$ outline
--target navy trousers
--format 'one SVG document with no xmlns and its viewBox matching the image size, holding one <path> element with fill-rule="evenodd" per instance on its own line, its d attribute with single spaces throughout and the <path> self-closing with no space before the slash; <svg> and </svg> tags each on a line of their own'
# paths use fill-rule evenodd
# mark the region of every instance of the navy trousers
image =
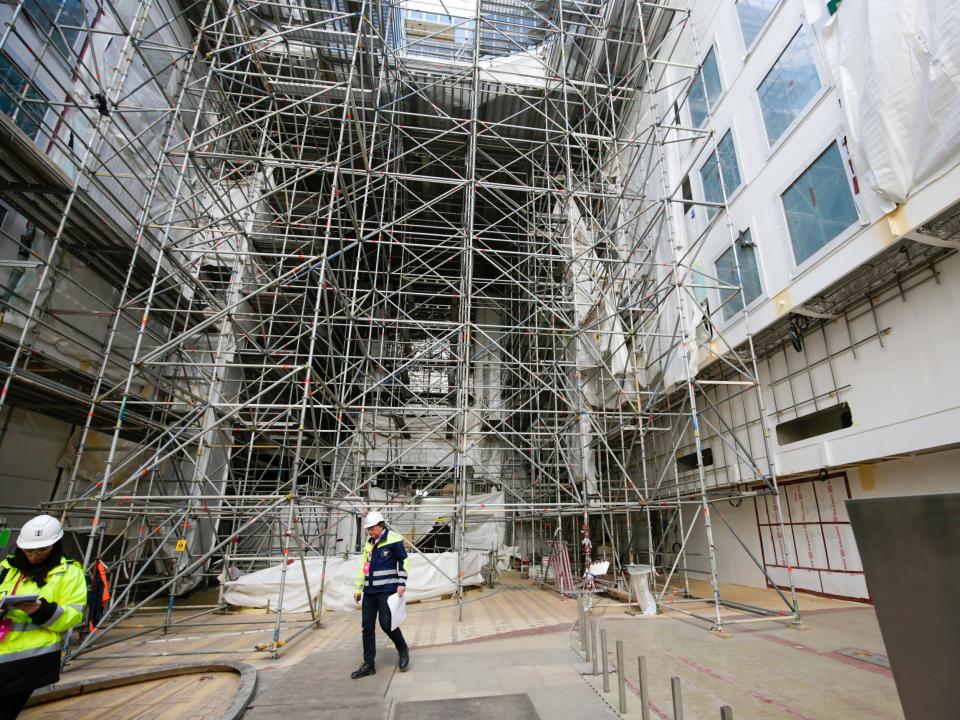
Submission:
<svg viewBox="0 0 960 720">
<path fill-rule="evenodd" d="M 363 656 L 364 662 L 371 665 L 375 663 L 376 650 L 375 627 L 378 614 L 381 628 L 393 642 L 399 652 L 407 649 L 407 645 L 400 629 L 391 630 L 391 612 L 388 605 L 387 600 L 391 593 L 364 593 L 362 600 L 362 624 Z"/>
</svg>

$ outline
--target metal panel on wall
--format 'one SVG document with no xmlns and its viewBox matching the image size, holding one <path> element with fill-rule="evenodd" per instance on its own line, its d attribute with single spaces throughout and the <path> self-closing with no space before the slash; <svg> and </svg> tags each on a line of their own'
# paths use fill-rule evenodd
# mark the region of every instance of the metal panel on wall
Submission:
<svg viewBox="0 0 960 720">
<path fill-rule="evenodd" d="M 869 499 L 847 500 L 847 506 L 860 555 L 905 715 L 908 720 L 955 717 L 960 703 L 960 617 L 956 607 L 960 582 L 960 497 L 960 493 Z"/>
</svg>

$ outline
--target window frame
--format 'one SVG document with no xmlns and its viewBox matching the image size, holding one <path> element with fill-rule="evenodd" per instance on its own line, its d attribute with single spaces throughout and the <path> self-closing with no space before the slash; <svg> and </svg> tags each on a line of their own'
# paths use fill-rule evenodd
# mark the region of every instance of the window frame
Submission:
<svg viewBox="0 0 960 720">
<path fill-rule="evenodd" d="M 754 238 L 754 230 L 752 222 L 740 230 L 741 233 L 749 232 L 752 243 L 752 248 L 757 269 L 757 277 L 760 287 L 760 291 L 756 297 L 748 301 L 740 308 L 728 317 L 724 317 L 722 291 L 719 287 L 714 289 L 717 310 L 720 314 L 720 321 L 721 327 L 725 327 L 738 321 L 745 311 L 751 311 L 768 297 L 766 287 L 763 260 L 759 248 L 759 244 Z M 730 243 L 724 243 L 719 252 L 713 257 L 711 263 L 717 283 L 721 283 L 720 274 L 716 264 L 722 256 L 734 248 Z M 739 237 L 733 241 L 739 242 Z"/>
<path fill-rule="evenodd" d="M 55 49 L 55 56 L 70 69 L 77 61 L 81 39 L 84 35 L 84 30 L 77 30 L 72 42 L 64 35 L 65 46 L 60 46 L 60 38 L 58 34 L 49 32 L 53 26 L 53 18 L 50 18 L 51 28 L 43 28 L 43 12 L 38 15 L 30 8 L 25 5 L 22 13 L 30 27 L 40 40 L 46 42 L 48 32 L 50 36 L 49 45 Z M 75 0 L 86 18 L 90 16 L 90 9 L 83 0 Z M 98 18 L 101 10 L 98 6 L 93 18 Z M 67 0 L 57 0 L 62 4 L 66 4 Z M 93 27 L 95 21 L 89 26 Z"/>
<path fill-rule="evenodd" d="M 710 44 L 709 48 L 703 55 L 698 64 L 699 69 L 696 75 L 688 84 L 682 103 L 685 109 L 690 128 L 699 129 L 703 128 L 707 120 L 716 113 L 718 107 L 727 93 L 728 89 L 724 77 L 717 41 L 713 39 Z M 709 111 L 700 124 L 695 124 L 692 113 L 690 98 L 691 90 L 699 78 L 704 88 L 704 97 L 709 106 Z M 720 88 L 715 100 L 711 101 L 706 93 L 706 84 L 703 78 L 703 63 L 712 51 L 716 65 Z"/>
<path fill-rule="evenodd" d="M 715 154 L 717 158 L 718 175 L 722 176 L 722 167 L 719 155 L 721 144 L 727 135 L 731 135 L 731 142 L 740 182 L 732 191 L 728 189 L 725 203 L 728 209 L 747 185 L 744 171 L 740 164 L 742 153 L 738 145 L 734 124 L 731 123 L 722 134 L 716 133 L 721 138 L 715 142 L 715 150 L 711 150 L 703 161 L 696 166 L 696 170 L 699 186 L 701 202 L 713 202 L 707 199 L 703 179 L 703 169 Z M 716 208 L 716 212 L 713 216 L 709 216 L 709 211 L 715 208 L 706 205 L 700 205 L 705 214 L 707 227 L 720 213 L 720 208 Z M 695 200 L 694 206 L 698 205 Z"/>
<path fill-rule="evenodd" d="M 791 176 L 776 192 L 776 201 L 779 207 L 779 219 L 784 237 L 787 244 L 787 254 L 794 265 L 789 277 L 793 280 L 821 260 L 862 229 L 865 219 L 864 210 L 854 190 L 850 168 L 848 163 L 849 157 L 843 146 L 845 131 L 841 128 L 837 128 L 827 135 L 829 141 L 820 145 L 816 151 L 807 155 L 799 170 Z M 818 249 L 803 261 L 798 263 L 789 226 L 789 220 L 783 198 L 784 193 L 799 180 L 823 154 L 827 152 L 832 144 L 836 144 L 841 157 L 844 174 L 857 217 L 849 226 Z"/>
<path fill-rule="evenodd" d="M 5 57 L 10 63 L 15 68 L 34 91 L 41 95 L 45 103 L 45 108 L 39 119 L 36 132 L 31 136 L 20 126 L 19 121 L 4 113 L 28 138 L 39 146 L 41 138 L 49 139 L 54 131 L 55 123 L 48 125 L 47 120 L 48 114 L 54 113 L 54 117 L 59 117 L 51 104 L 53 95 L 42 78 L 36 77 L 31 80 L 30 75 L 26 70 L 17 53 L 12 52 L 10 48 L 4 48 L 0 53 L 0 57 Z M 0 84 L 0 91 L 4 90 Z"/>
<path fill-rule="evenodd" d="M 826 75 L 811 28 L 806 22 L 800 22 L 753 90 L 753 96 L 767 149 L 765 160 L 770 159 L 789 139 L 822 101 L 832 88 L 830 78 Z M 760 87 L 786 52 L 795 38 L 804 30 L 808 35 L 814 68 L 817 75 L 820 87 L 811 97 L 804 106 L 784 129 L 777 139 L 771 143 L 760 95 Z"/>
<path fill-rule="evenodd" d="M 786 4 L 785 0 L 777 0 L 774 6 L 770 11 L 751 42 L 747 44 L 738 8 L 743 0 L 734 0 L 734 11 L 737 17 L 737 25 L 740 31 L 740 35 L 744 48 L 744 54 L 745 58 L 749 58 L 758 44 L 781 11 Z"/>
</svg>

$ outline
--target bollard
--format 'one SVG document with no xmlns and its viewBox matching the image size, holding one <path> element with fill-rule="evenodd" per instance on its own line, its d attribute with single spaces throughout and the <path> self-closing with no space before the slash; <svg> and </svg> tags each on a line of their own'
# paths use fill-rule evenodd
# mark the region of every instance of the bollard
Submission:
<svg viewBox="0 0 960 720">
<path fill-rule="evenodd" d="M 598 656 L 596 638 L 598 621 L 591 621 L 590 626 L 590 641 L 591 651 L 592 673 L 595 677 L 598 673 Z"/>
<path fill-rule="evenodd" d="M 619 708 L 620 713 L 623 714 L 627 712 L 626 693 L 624 671 L 624 653 L 622 640 L 616 640 L 616 656 Z"/>
<path fill-rule="evenodd" d="M 639 685 L 641 708 L 641 716 L 642 720 L 649 720 L 649 712 L 647 700 L 648 695 L 646 661 L 645 656 L 638 656 Z"/>
<path fill-rule="evenodd" d="M 731 706 L 721 706 L 720 710 L 721 716 L 721 720 L 733 720 L 733 712 Z"/>
<path fill-rule="evenodd" d="M 671 687 L 673 702 L 674 720 L 683 720 L 682 698 L 681 691 L 681 681 L 679 677 L 673 676 L 671 679 Z"/>
<path fill-rule="evenodd" d="M 604 693 L 608 693 L 610 691 L 609 680 L 609 673 L 607 647 L 607 639 L 606 628 L 602 627 L 600 631 L 601 635 L 601 658 L 603 678 L 603 689 Z"/>
<path fill-rule="evenodd" d="M 586 610 L 582 601 L 579 603 L 580 619 L 580 632 L 581 642 L 586 662 L 590 662 L 590 649 L 588 639 L 588 630 L 587 628 L 588 618 Z"/>
</svg>

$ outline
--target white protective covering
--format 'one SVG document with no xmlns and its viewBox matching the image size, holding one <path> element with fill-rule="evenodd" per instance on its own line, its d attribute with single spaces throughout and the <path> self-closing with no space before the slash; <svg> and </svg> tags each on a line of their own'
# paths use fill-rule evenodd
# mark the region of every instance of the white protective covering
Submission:
<svg viewBox="0 0 960 720">
<path fill-rule="evenodd" d="M 858 171 L 886 203 L 887 212 L 954 166 L 960 156 L 960 4 L 955 0 L 872 0 L 868 2 L 843 2 L 834 16 L 825 15 L 823 0 L 807 0 L 808 15 L 814 22 L 827 65 L 840 91 L 849 132 L 850 150 Z"/>
<path fill-rule="evenodd" d="M 406 595 L 408 601 L 436 598 L 456 591 L 457 553 L 409 554 L 409 576 Z M 282 563 L 224 583 L 225 588 L 224 599 L 228 604 L 241 607 L 262 608 L 268 607 L 275 610 L 278 606 Z M 360 556 L 355 554 L 348 557 L 331 557 L 327 559 L 327 577 L 323 589 L 323 610 L 350 611 L 358 608 L 353 597 Z M 288 567 L 282 609 L 286 612 L 305 612 L 310 609 L 300 560 L 292 560 Z M 486 558 L 481 552 L 465 552 L 462 570 L 464 574 L 464 586 L 482 585 L 481 568 Z M 314 600 L 319 596 L 323 575 L 323 558 L 313 556 L 306 559 L 307 579 Z"/>
<path fill-rule="evenodd" d="M 595 242 L 594 229 L 574 202 L 570 201 L 565 207 L 568 221 L 573 225 L 573 241 L 569 274 L 574 283 L 575 317 L 580 332 L 577 345 L 577 367 L 584 380 L 582 388 L 585 397 L 591 406 L 601 408 L 615 408 L 636 399 L 638 374 L 634 364 L 634 357 L 620 313 L 622 309 L 618 289 L 607 269 L 607 263 L 599 258 L 594 248 Z M 554 210 L 558 216 L 564 208 L 558 205 Z"/>
<path fill-rule="evenodd" d="M 627 569 L 630 579 L 631 593 L 640 608 L 643 615 L 657 615 L 657 607 L 655 599 L 649 588 L 649 576 L 652 571 L 651 565 L 629 565 Z"/>
<path fill-rule="evenodd" d="M 452 498 L 448 496 L 432 496 L 421 498 L 414 505 L 408 496 L 391 496 L 378 488 L 369 488 L 370 509 L 380 510 L 386 516 L 388 526 L 415 543 L 432 529 L 437 518 L 453 515 Z M 466 522 L 463 531 L 465 549 L 488 553 L 492 550 L 501 553 L 505 538 L 504 492 L 467 495 Z"/>
</svg>

